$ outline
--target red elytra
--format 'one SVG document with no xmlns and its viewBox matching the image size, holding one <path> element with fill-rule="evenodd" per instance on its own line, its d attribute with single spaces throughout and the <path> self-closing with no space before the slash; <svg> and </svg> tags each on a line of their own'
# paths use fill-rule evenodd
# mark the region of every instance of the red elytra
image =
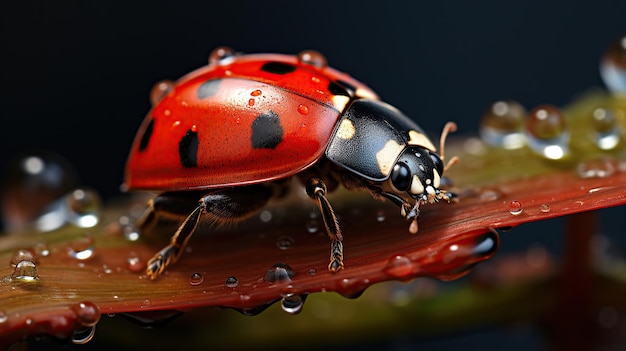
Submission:
<svg viewBox="0 0 626 351">
<path fill-rule="evenodd" d="M 346 74 L 316 62 L 307 61 L 295 56 L 272 54 L 258 54 L 241 56 L 226 56 L 181 78 L 153 107 L 141 126 L 133 145 L 126 167 L 125 187 L 129 190 L 183 190 L 213 188 L 259 183 L 289 177 L 313 164 L 322 157 L 341 112 L 353 97 L 377 99 L 377 95 L 369 88 Z M 255 136 L 255 129 L 259 131 L 261 137 Z"/>
</svg>

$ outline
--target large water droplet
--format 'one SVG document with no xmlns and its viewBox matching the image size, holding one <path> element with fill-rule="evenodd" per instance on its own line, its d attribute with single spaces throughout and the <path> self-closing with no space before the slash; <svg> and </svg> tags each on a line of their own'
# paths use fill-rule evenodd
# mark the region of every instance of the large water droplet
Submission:
<svg viewBox="0 0 626 351">
<path fill-rule="evenodd" d="M 301 63 L 311 65 L 317 68 L 323 68 L 327 66 L 327 61 L 324 55 L 316 51 L 312 50 L 306 50 L 299 53 L 297 57 Z"/>
<path fill-rule="evenodd" d="M 139 273 L 143 271 L 146 267 L 146 264 L 137 256 L 133 253 L 131 253 L 131 254 L 127 259 L 127 264 L 126 266 L 128 270 L 134 273 Z"/>
<path fill-rule="evenodd" d="M 595 110 L 592 115 L 593 119 L 594 136 L 594 140 L 599 149 L 606 150 L 610 150 L 615 148 L 620 143 L 622 136 L 622 129 L 614 111 L 600 108 Z"/>
<path fill-rule="evenodd" d="M 84 329 L 74 331 L 74 332 L 71 339 L 72 343 L 77 344 L 85 344 L 92 340 L 95 334 L 95 324 L 94 326 L 90 326 Z"/>
<path fill-rule="evenodd" d="M 576 168 L 577 173 L 580 178 L 604 178 L 612 176 L 617 170 L 617 167 L 615 159 L 608 157 L 599 157 L 601 158 L 587 160 L 578 164 Z"/>
<path fill-rule="evenodd" d="M 412 278 L 412 274 L 413 275 L 416 268 L 415 264 L 407 257 L 402 255 L 396 255 L 389 259 L 383 270 L 385 274 L 393 278 L 400 279 Z"/>
<path fill-rule="evenodd" d="M 82 301 L 70 307 L 72 311 L 76 314 L 77 320 L 81 325 L 86 326 L 95 326 L 100 319 L 101 315 L 100 311 L 97 305 L 90 301 Z"/>
<path fill-rule="evenodd" d="M 0 310 L 0 324 L 5 323 L 8 319 L 8 315 L 4 310 Z"/>
<path fill-rule="evenodd" d="M 265 275 L 264 280 L 268 282 L 290 282 L 293 277 L 295 273 L 290 266 L 284 263 L 276 263 L 267 271 Z"/>
<path fill-rule="evenodd" d="M 513 215 L 520 215 L 523 211 L 523 207 L 520 201 L 511 201 L 509 204 L 509 213 L 511 213 Z"/>
<path fill-rule="evenodd" d="M 167 80 L 162 80 L 164 81 L 157 82 L 152 88 L 150 92 L 150 101 L 153 106 L 155 105 L 165 96 L 172 90 L 174 86 L 174 82 Z"/>
<path fill-rule="evenodd" d="M 550 212 L 551 209 L 549 205 L 547 204 L 541 204 L 540 209 L 541 212 L 546 213 Z"/>
<path fill-rule="evenodd" d="M 306 294 L 301 295 L 295 294 L 287 294 L 282 297 L 281 306 L 282 310 L 288 313 L 293 315 L 297 314 L 301 312 L 305 301 L 307 296 Z"/>
<path fill-rule="evenodd" d="M 626 35 L 613 42 L 605 53 L 600 64 L 600 73 L 605 84 L 610 91 L 614 93 L 622 93 L 626 92 Z"/>
<path fill-rule="evenodd" d="M 11 258 L 10 263 L 11 267 L 16 267 L 19 262 L 24 261 L 34 261 L 34 253 L 29 250 L 24 249 L 20 249 L 15 252 Z"/>
<path fill-rule="evenodd" d="M 209 58 L 209 64 L 214 65 L 225 65 L 233 61 L 236 55 L 235 51 L 229 47 L 223 46 L 215 49 L 210 53 Z"/>
<path fill-rule="evenodd" d="M 14 271 L 11 277 L 14 281 L 27 282 L 32 282 L 38 280 L 38 276 L 36 264 L 32 261 L 28 260 L 24 260 L 17 263 L 15 267 Z"/>
<path fill-rule="evenodd" d="M 483 114 L 480 125 L 480 135 L 483 141 L 488 144 L 493 146 L 502 147 L 506 149 L 514 149 L 522 147 L 525 143 L 525 138 L 523 131 L 524 121 L 526 117 L 526 111 L 522 105 L 514 101 L 498 101 L 493 104 L 490 109 Z"/>
<path fill-rule="evenodd" d="M 68 218 L 69 222 L 81 228 L 89 228 L 98 224 L 101 208 L 102 207 L 100 197 L 97 192 L 91 189 L 81 188 L 83 189 L 76 189 L 66 196 L 66 203 L 68 210 Z"/>
<path fill-rule="evenodd" d="M 82 238 L 71 242 L 67 249 L 68 255 L 73 258 L 80 260 L 86 260 L 92 257 L 94 253 L 94 241 L 92 236 L 86 236 Z"/>
<path fill-rule="evenodd" d="M 530 148 L 537 153 L 549 159 L 557 160 L 565 158 L 569 152 L 569 147 L 568 145 L 570 136 L 565 119 L 560 110 L 553 106 L 549 105 L 542 105 L 532 110 L 529 114 L 526 124 L 526 130 L 527 142 Z"/>
</svg>

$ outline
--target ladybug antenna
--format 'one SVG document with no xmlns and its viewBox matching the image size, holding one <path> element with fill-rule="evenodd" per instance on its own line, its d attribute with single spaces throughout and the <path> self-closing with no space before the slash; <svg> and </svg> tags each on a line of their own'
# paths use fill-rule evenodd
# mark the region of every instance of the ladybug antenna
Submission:
<svg viewBox="0 0 626 351">
<path fill-rule="evenodd" d="M 445 142 L 449 133 L 457 131 L 457 125 L 453 122 L 447 122 L 444 127 L 440 139 L 440 157 L 442 161 L 445 160 L 445 156 L 444 152 Z M 459 159 L 456 155 L 447 162 L 444 168 L 444 173 L 453 165 L 457 163 Z"/>
</svg>

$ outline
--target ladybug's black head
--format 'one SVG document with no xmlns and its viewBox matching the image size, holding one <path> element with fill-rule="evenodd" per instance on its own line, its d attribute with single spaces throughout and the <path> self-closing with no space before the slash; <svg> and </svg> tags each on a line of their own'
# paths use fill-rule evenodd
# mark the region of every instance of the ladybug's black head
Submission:
<svg viewBox="0 0 626 351">
<path fill-rule="evenodd" d="M 440 157 L 435 153 L 421 146 L 407 146 L 397 160 L 392 170 L 388 180 L 391 190 L 399 196 L 406 194 L 420 202 L 427 202 L 432 203 L 442 199 L 449 200 L 448 193 L 439 189 L 444 169 L 443 163 Z"/>
</svg>

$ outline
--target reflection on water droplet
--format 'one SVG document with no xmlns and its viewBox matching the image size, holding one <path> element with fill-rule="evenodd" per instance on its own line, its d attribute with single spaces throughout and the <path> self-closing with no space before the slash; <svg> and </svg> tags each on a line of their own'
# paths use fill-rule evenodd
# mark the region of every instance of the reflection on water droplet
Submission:
<svg viewBox="0 0 626 351">
<path fill-rule="evenodd" d="M 605 150 L 610 150 L 615 148 L 619 143 L 622 137 L 622 130 L 614 111 L 598 108 L 593 113 L 594 140 L 599 149 Z"/>
<path fill-rule="evenodd" d="M 226 279 L 225 286 L 230 288 L 234 288 L 238 286 L 239 284 L 237 277 L 231 276 Z"/>
<path fill-rule="evenodd" d="M 150 92 L 150 101 L 153 106 L 155 105 L 165 96 L 172 90 L 174 86 L 174 82 L 167 80 L 163 80 L 156 83 L 152 88 Z"/>
<path fill-rule="evenodd" d="M 306 229 L 308 233 L 313 234 L 318 232 L 319 230 L 319 224 L 318 220 L 314 219 L 313 219 L 306 221 Z"/>
<path fill-rule="evenodd" d="M 266 223 L 270 221 L 271 221 L 272 217 L 273 217 L 272 212 L 268 211 L 269 210 L 265 210 L 260 213 L 259 217 L 262 222 Z"/>
<path fill-rule="evenodd" d="M 101 315 L 99 308 L 96 304 L 90 301 L 83 301 L 70 307 L 72 311 L 76 314 L 77 320 L 81 325 L 86 326 L 95 326 L 100 319 Z"/>
<path fill-rule="evenodd" d="M 526 124 L 526 130 L 527 142 L 530 148 L 537 153 L 549 159 L 557 160 L 565 158 L 569 152 L 569 147 L 568 147 L 570 135 L 563 115 L 560 110 L 553 106 L 549 105 L 542 105 L 532 110 L 529 114 Z"/>
<path fill-rule="evenodd" d="M 600 65 L 600 73 L 605 84 L 610 91 L 614 93 L 622 93 L 626 92 L 626 36 L 619 38 L 613 42 L 604 55 Z"/>
<path fill-rule="evenodd" d="M 94 226 L 98 223 L 101 210 L 101 201 L 98 193 L 90 189 L 76 189 L 66 196 L 66 203 L 68 210 L 68 218 L 69 222 L 81 228 L 89 228 Z"/>
<path fill-rule="evenodd" d="M 525 143 L 525 138 L 523 131 L 524 120 L 526 117 L 526 111 L 522 105 L 514 101 L 498 101 L 492 105 L 490 109 L 483 114 L 480 126 L 480 135 L 483 141 L 488 144 L 493 146 L 502 147 L 506 149 L 514 149 L 522 147 Z"/>
<path fill-rule="evenodd" d="M 47 244 L 40 242 L 35 245 L 33 249 L 36 255 L 37 254 L 39 256 L 45 257 L 49 255 L 50 254 L 50 250 L 48 248 Z"/>
<path fill-rule="evenodd" d="M 74 332 L 71 339 L 72 343 L 77 344 L 85 344 L 92 340 L 95 334 L 95 324 L 94 326 L 90 326 L 84 329 L 74 331 Z"/>
<path fill-rule="evenodd" d="M 37 268 L 35 263 L 29 260 L 24 260 L 17 263 L 15 267 L 14 271 L 11 277 L 14 281 L 27 282 L 32 282 L 38 280 Z"/>
<path fill-rule="evenodd" d="M 0 310 L 0 324 L 5 323 L 8 319 L 8 315 L 4 310 Z"/>
<path fill-rule="evenodd" d="M 523 212 L 523 208 L 521 202 L 517 201 L 511 201 L 509 204 L 509 212 L 513 215 L 519 215 Z"/>
<path fill-rule="evenodd" d="M 316 51 L 312 50 L 306 50 L 301 52 L 297 55 L 298 59 L 301 63 L 311 65 L 317 68 L 323 68 L 327 66 L 327 61 L 325 57 L 320 53 Z"/>
<path fill-rule="evenodd" d="M 281 236 L 277 239 L 276 243 L 277 247 L 282 250 L 288 250 L 292 248 L 295 244 L 295 240 L 293 237 L 289 236 Z"/>
<path fill-rule="evenodd" d="M 290 266 L 284 263 L 276 263 L 267 271 L 265 275 L 264 280 L 268 282 L 290 282 L 293 277 L 295 273 Z"/>
<path fill-rule="evenodd" d="M 209 58 L 209 64 L 214 65 L 225 65 L 233 61 L 235 57 L 235 51 L 231 48 L 223 46 L 224 47 L 219 47 L 215 49 L 210 53 Z"/>
<path fill-rule="evenodd" d="M 252 96 L 256 97 L 262 95 L 262 91 L 258 89 L 254 90 L 249 94 Z"/>
<path fill-rule="evenodd" d="M 94 246 L 93 248 L 94 242 L 93 237 L 89 236 L 85 236 L 84 238 L 74 241 L 68 246 L 67 251 L 69 256 L 76 259 L 81 260 L 86 260 L 92 257 L 94 253 Z"/>
<path fill-rule="evenodd" d="M 378 222 L 382 222 L 385 221 L 386 217 L 385 216 L 385 211 L 383 209 L 379 209 L 376 213 L 376 219 Z"/>
<path fill-rule="evenodd" d="M 413 273 L 416 269 L 415 265 L 407 256 L 397 255 L 389 259 L 383 270 L 385 274 L 393 278 L 402 279 L 411 278 Z"/>
<path fill-rule="evenodd" d="M 550 212 L 551 208 L 550 207 L 548 204 L 542 204 L 540 207 L 540 211 L 544 213 L 546 213 Z"/>
<path fill-rule="evenodd" d="M 480 193 L 480 200 L 485 201 L 493 201 L 497 200 L 500 196 L 500 195 L 497 191 L 493 190 L 485 190 Z"/>
<path fill-rule="evenodd" d="M 287 294 L 283 296 L 281 302 L 281 306 L 282 310 L 288 313 L 293 315 L 297 314 L 301 312 L 306 299 L 307 295 Z"/>
<path fill-rule="evenodd" d="M 316 275 L 317 271 L 315 268 L 310 268 L 312 269 L 309 269 L 307 273 L 311 276 Z"/>
<path fill-rule="evenodd" d="M 589 178 L 604 178 L 612 176 L 617 170 L 616 160 L 610 157 L 600 157 L 602 158 L 588 160 L 578 164 L 576 170 L 579 177 L 584 179 Z"/>
<path fill-rule="evenodd" d="M 27 260 L 30 261 L 34 261 L 34 257 L 33 253 L 29 250 L 24 249 L 20 249 L 15 252 L 12 257 L 10 261 L 10 266 L 12 267 L 16 267 L 16 266 L 19 262 Z"/>
<path fill-rule="evenodd" d="M 147 308 L 151 306 L 152 304 L 152 302 L 148 299 L 146 299 L 141 303 L 140 308 Z"/>
<path fill-rule="evenodd" d="M 190 285 L 195 286 L 202 284 L 204 280 L 203 275 L 197 272 L 195 272 L 190 276 L 190 280 L 189 281 Z"/>
<path fill-rule="evenodd" d="M 117 220 L 120 226 L 126 240 L 131 241 L 136 241 L 140 238 L 140 234 L 138 229 L 133 221 L 127 216 L 122 216 Z"/>
<path fill-rule="evenodd" d="M 306 105 L 300 104 L 297 109 L 297 110 L 300 114 L 307 115 L 309 111 L 308 107 Z"/>
</svg>

